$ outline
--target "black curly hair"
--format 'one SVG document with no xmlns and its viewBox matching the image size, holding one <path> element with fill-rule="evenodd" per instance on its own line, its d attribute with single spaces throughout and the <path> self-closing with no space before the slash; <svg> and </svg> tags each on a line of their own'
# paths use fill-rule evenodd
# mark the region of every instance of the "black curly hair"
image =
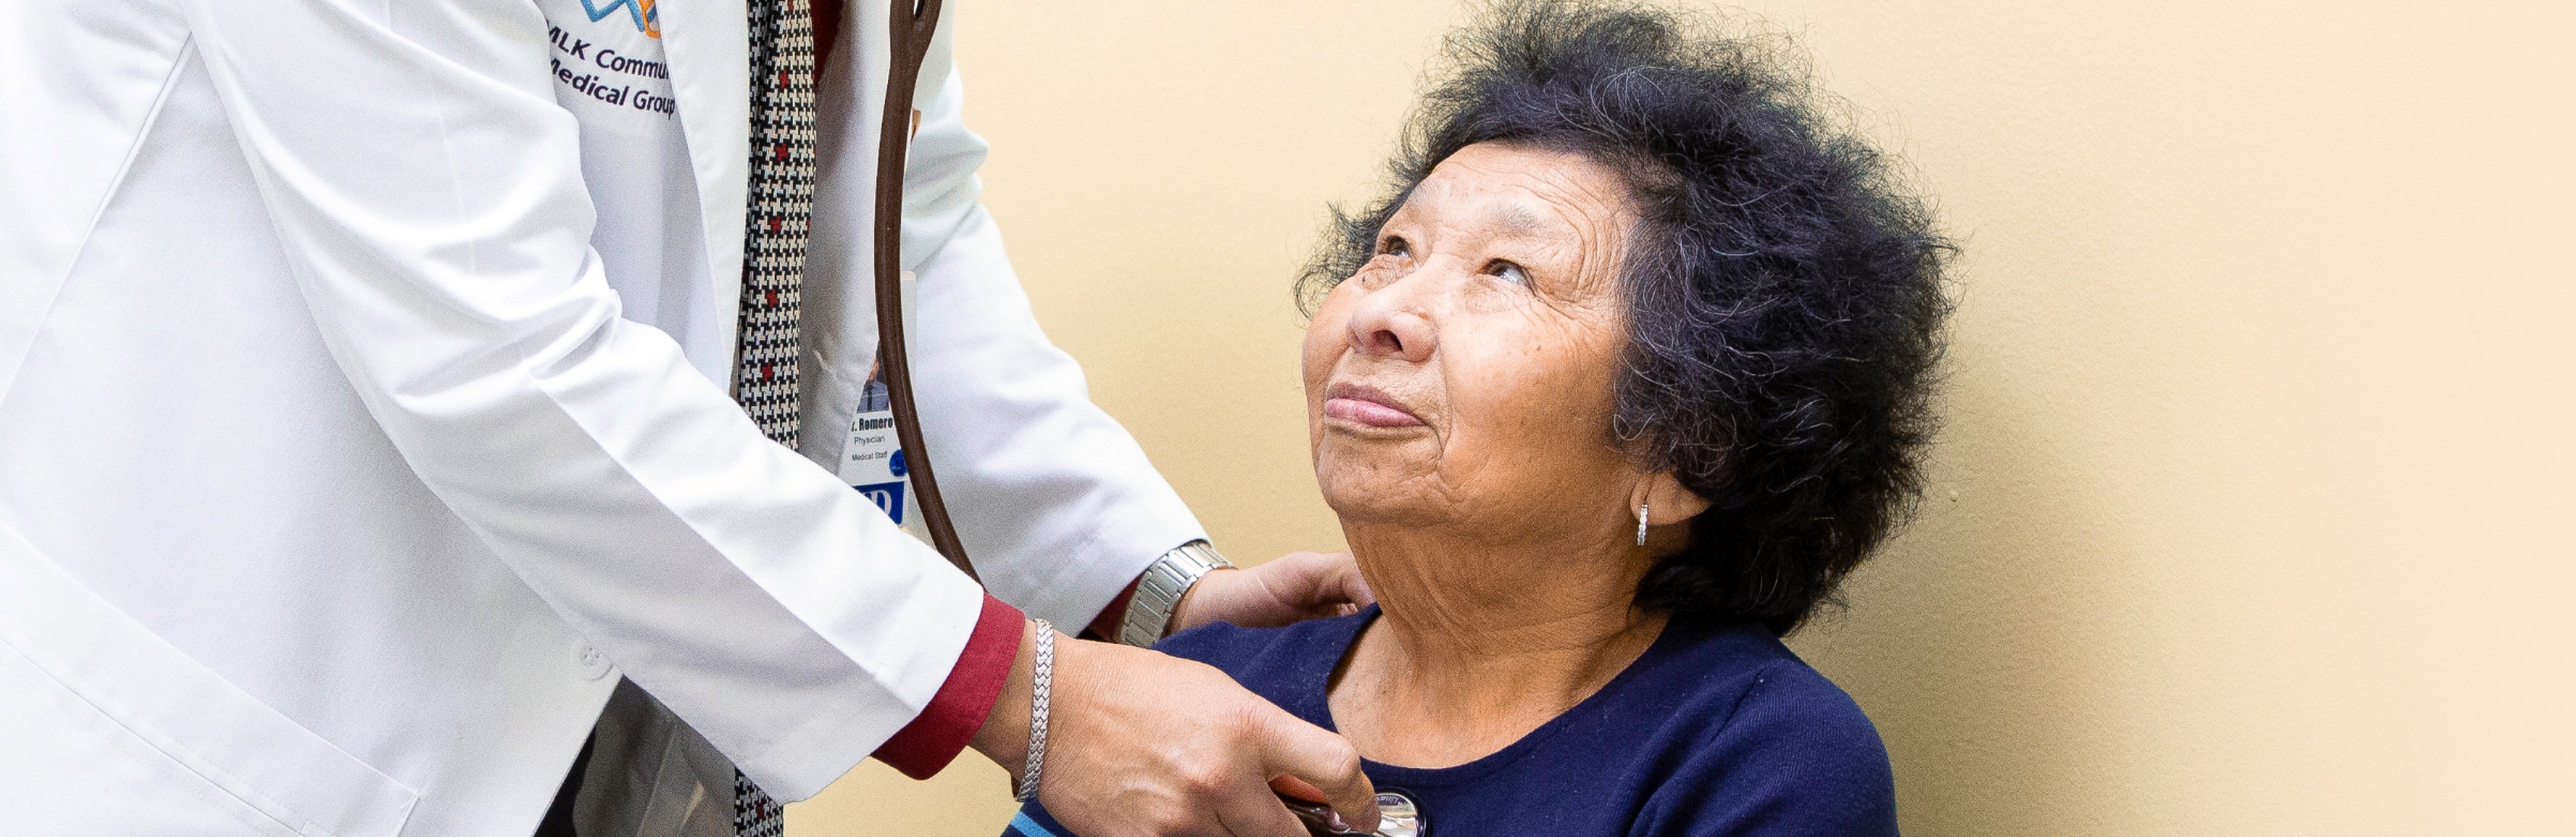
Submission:
<svg viewBox="0 0 2576 837">
<path fill-rule="evenodd" d="M 1446 76 L 1426 94 L 1391 165 L 1391 193 L 1356 213 L 1335 209 L 1325 244 L 1297 281 L 1300 304 L 1310 314 L 1325 293 L 1369 261 L 1383 225 L 1438 163 L 1476 142 L 1516 143 L 1578 153 L 1619 171 L 1641 216 L 1621 265 L 1628 334 L 1610 439 L 1654 468 L 1668 468 L 1712 506 L 1692 522 L 1687 547 L 1660 559 L 1640 583 L 1638 604 L 1680 616 L 1761 623 L 1782 634 L 1792 631 L 1909 515 L 1921 487 L 1921 456 L 1934 425 L 1927 404 L 1947 313 L 1942 270 L 1952 248 L 1934 227 L 1928 207 L 1899 183 L 1882 154 L 1821 115 L 1802 63 L 1779 37 L 1724 35 L 1727 24 L 1626 3 L 1524 0 L 1493 5 L 1445 44 Z"/>
</svg>

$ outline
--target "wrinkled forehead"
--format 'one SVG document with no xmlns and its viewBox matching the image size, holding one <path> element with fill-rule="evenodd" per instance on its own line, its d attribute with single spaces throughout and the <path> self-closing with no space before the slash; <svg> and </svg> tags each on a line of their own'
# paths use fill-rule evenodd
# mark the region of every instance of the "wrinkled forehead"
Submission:
<svg viewBox="0 0 2576 837">
<path fill-rule="evenodd" d="M 1402 223 L 1429 223 L 1490 236 L 1572 243 L 1590 241 L 1625 225 L 1632 215 L 1624 186 L 1614 170 L 1574 152 L 1482 142 L 1463 149 L 1441 162 L 1410 193 L 1392 220 Z"/>
</svg>

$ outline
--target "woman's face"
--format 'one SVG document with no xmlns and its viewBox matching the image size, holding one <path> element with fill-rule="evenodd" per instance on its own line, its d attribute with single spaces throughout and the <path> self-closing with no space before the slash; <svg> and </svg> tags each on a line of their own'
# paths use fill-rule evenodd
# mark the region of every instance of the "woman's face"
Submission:
<svg viewBox="0 0 2576 837">
<path fill-rule="evenodd" d="M 1634 526 L 1627 502 L 1641 475 L 1613 444 L 1609 430 L 1626 319 L 1616 271 L 1635 215 L 1618 174 L 1577 154 L 1486 142 L 1465 148 L 1436 166 L 1381 231 L 1372 260 L 1327 295 L 1307 332 L 1302 355 L 1314 459 L 1322 494 L 1347 524 L 1464 525 L 1499 537 L 1530 528 L 1567 536 L 1599 526 Z"/>
</svg>

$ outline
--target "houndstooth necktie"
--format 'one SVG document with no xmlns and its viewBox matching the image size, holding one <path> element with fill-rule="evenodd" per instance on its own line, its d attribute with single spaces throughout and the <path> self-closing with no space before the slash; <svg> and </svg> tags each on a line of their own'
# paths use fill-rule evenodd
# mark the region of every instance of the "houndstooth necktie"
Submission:
<svg viewBox="0 0 2576 837">
<path fill-rule="evenodd" d="M 735 396 L 766 436 L 793 449 L 798 444 L 800 407 L 798 385 L 800 299 L 815 181 L 815 42 L 810 0 L 749 0 L 751 153 L 747 219 L 735 373 Z M 739 837 L 783 837 L 783 807 L 737 770 L 733 820 Z"/>
<path fill-rule="evenodd" d="M 815 53 L 810 0 L 750 0 L 751 108 L 752 145 L 735 385 L 736 397 L 765 435 L 792 448 L 798 444 L 798 334 L 801 288 L 815 184 Z"/>
</svg>

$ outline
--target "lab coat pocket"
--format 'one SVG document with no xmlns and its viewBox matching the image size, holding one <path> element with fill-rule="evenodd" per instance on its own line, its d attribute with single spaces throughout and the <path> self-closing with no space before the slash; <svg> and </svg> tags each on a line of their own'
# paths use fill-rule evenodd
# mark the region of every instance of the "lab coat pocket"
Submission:
<svg viewBox="0 0 2576 837">
<path fill-rule="evenodd" d="M 7 718 L 0 764 L 0 820 L 29 833 L 275 835 L 370 837 L 399 834 L 419 795 L 244 692 L 91 592 L 4 524 L 0 524 L 0 718 Z"/>
</svg>

